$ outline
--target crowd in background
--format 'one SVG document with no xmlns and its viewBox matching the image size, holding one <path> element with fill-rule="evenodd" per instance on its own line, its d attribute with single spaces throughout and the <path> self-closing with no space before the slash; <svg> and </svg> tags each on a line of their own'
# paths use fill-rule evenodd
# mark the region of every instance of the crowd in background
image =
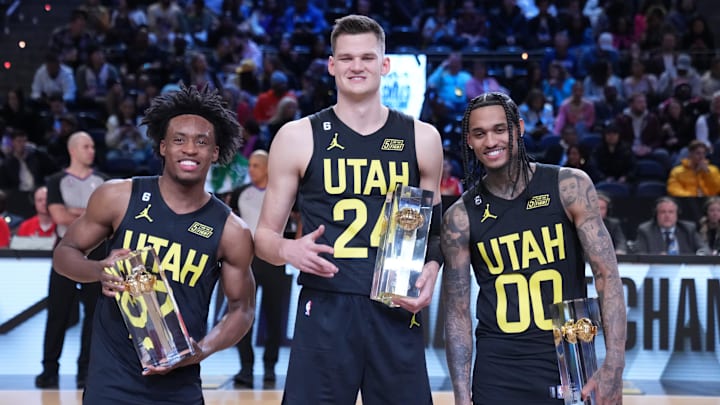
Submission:
<svg viewBox="0 0 720 405">
<path fill-rule="evenodd" d="M 0 96 L 0 189 L 30 192 L 43 185 L 48 176 L 68 165 L 67 137 L 82 129 L 95 139 L 96 166 L 113 177 L 159 173 L 161 162 L 155 157 L 143 126 L 138 126 L 150 100 L 158 94 L 176 89 L 179 83 L 217 88 L 243 125 L 245 142 L 231 164 L 214 167 L 207 181 L 207 191 L 224 194 L 247 182 L 248 157 L 255 150 L 269 148 L 275 133 L 285 123 L 334 104 L 334 80 L 327 74 L 330 29 L 336 17 L 352 13 L 368 15 L 381 22 L 387 33 L 388 52 L 429 54 L 428 88 L 421 119 L 435 125 L 443 136 L 445 149 L 444 192 L 457 196 L 462 192 L 461 129 L 459 125 L 468 100 L 485 91 L 507 92 L 518 104 L 525 123 L 525 147 L 536 161 L 580 168 L 588 173 L 600 190 L 613 197 L 644 196 L 708 197 L 720 194 L 720 57 L 716 53 L 715 35 L 693 0 L 457 0 L 453 1 L 393 0 L 380 1 L 358 0 L 86 0 L 49 36 L 46 57 L 36 70 L 32 83 L 23 83 Z M 514 63 L 496 63 L 492 54 L 519 55 Z M 13 231 L 19 223 L 15 219 L 8 227 Z"/>
</svg>

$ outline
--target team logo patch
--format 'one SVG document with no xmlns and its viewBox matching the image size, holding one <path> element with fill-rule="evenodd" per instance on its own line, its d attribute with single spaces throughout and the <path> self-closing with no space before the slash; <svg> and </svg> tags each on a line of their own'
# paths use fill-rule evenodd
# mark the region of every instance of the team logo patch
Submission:
<svg viewBox="0 0 720 405">
<path fill-rule="evenodd" d="M 336 132 L 333 137 L 329 145 L 326 149 L 328 151 L 332 149 L 339 148 L 339 149 L 343 150 L 346 148 L 338 142 L 338 135 L 340 135 Z"/>
<path fill-rule="evenodd" d="M 309 317 L 310 315 L 312 305 L 312 301 L 310 300 L 308 300 L 305 305 L 305 313 L 304 311 L 305 316 Z"/>
<path fill-rule="evenodd" d="M 213 234 L 213 228 L 209 226 L 200 223 L 196 221 L 187 230 L 191 233 L 198 235 L 207 239 Z"/>
<path fill-rule="evenodd" d="M 527 203 L 526 210 L 528 210 L 542 207 L 549 206 L 550 200 L 549 194 L 544 194 L 540 195 L 537 195 L 530 198 Z"/>
<path fill-rule="evenodd" d="M 403 151 L 404 147 L 404 140 L 402 139 L 397 139 L 387 138 L 386 140 L 385 138 L 381 147 L 381 150 L 388 151 Z"/>
<path fill-rule="evenodd" d="M 149 215 L 149 211 L 152 205 L 153 204 L 148 204 L 139 214 L 134 217 L 135 220 L 144 218 L 145 219 L 152 224 L 153 220 Z"/>
</svg>

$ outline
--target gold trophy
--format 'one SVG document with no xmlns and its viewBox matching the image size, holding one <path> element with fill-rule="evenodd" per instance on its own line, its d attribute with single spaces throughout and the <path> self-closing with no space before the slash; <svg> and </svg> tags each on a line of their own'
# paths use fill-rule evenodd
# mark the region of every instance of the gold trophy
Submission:
<svg viewBox="0 0 720 405">
<path fill-rule="evenodd" d="M 107 267 L 105 270 L 124 279 L 125 291 L 116 294 L 116 300 L 143 368 L 163 366 L 168 367 L 195 353 L 170 286 L 153 247 L 144 247 L 119 258 L 114 263 L 112 267 Z"/>
<path fill-rule="evenodd" d="M 400 186 L 389 196 L 384 208 L 383 229 L 377 255 L 370 298 L 394 307 L 391 300 L 395 297 L 418 297 L 420 292 L 415 283 L 422 271 L 424 264 L 433 205 L 433 192 L 410 186 Z"/>
<path fill-rule="evenodd" d="M 598 335 L 601 331 L 601 316 L 598 298 L 582 298 L 559 302 L 550 306 L 553 322 L 553 332 L 560 375 L 562 396 L 565 405 L 573 405 L 577 404 L 592 405 L 596 403 L 594 392 L 584 402 L 581 397 L 581 391 L 583 387 L 596 371 L 598 362 L 595 350 L 595 345 Z"/>
</svg>

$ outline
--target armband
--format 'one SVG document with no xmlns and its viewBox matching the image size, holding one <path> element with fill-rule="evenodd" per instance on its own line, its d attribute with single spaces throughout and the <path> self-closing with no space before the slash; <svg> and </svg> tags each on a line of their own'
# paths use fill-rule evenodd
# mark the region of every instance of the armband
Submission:
<svg viewBox="0 0 720 405">
<path fill-rule="evenodd" d="M 444 257 L 441 250 L 440 240 L 442 213 L 442 204 L 438 204 L 433 206 L 430 226 L 429 230 L 427 247 L 425 259 L 425 263 L 432 261 L 436 261 L 441 268 L 444 262 Z"/>
</svg>

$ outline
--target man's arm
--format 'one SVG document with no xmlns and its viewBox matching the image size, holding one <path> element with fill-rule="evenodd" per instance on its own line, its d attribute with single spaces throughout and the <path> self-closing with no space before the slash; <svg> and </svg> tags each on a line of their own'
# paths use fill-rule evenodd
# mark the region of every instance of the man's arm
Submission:
<svg viewBox="0 0 720 405">
<path fill-rule="evenodd" d="M 603 314 L 603 325 L 606 348 L 606 357 L 604 363 L 583 389 L 584 399 L 594 390 L 600 404 L 616 404 L 622 402 L 622 376 L 625 364 L 626 318 L 626 310 L 623 289 L 618 270 L 617 261 L 611 238 L 600 216 L 595 188 L 588 175 L 580 170 L 564 168 L 559 173 L 559 180 L 573 177 L 578 181 L 577 196 L 570 195 L 574 190 L 560 191 L 560 198 L 569 217 L 574 223 L 587 260 L 590 264 L 595 279 L 595 283 Z"/>
<path fill-rule="evenodd" d="M 432 210 L 435 217 L 436 225 L 441 213 L 441 201 L 440 183 L 442 175 L 443 153 L 441 138 L 438 132 L 432 125 L 415 120 L 416 157 L 420 173 L 419 188 L 433 191 L 433 206 L 438 208 Z M 392 302 L 415 314 L 429 305 L 434 291 L 435 284 L 441 263 L 435 260 L 429 260 L 423 267 L 422 273 L 415 284 L 420 290 L 419 296 L 414 299 L 396 299 Z M 433 229 L 431 225 L 431 230 L 428 239 L 428 249 L 432 256 L 439 247 L 437 229 Z M 432 231 L 436 231 L 435 236 Z"/>
<path fill-rule="evenodd" d="M 53 265 L 56 271 L 65 276 L 79 282 L 92 282 L 101 280 L 103 269 L 108 263 L 104 261 L 88 260 L 85 255 L 113 233 L 125 213 L 131 190 L 131 180 L 115 180 L 103 184 L 94 191 L 89 200 L 85 213 L 72 223 L 54 251 L 53 256 Z"/>
<path fill-rule="evenodd" d="M 236 344 L 247 332 L 252 325 L 255 311 L 255 282 L 250 267 L 253 256 L 253 242 L 251 232 L 245 223 L 237 215 L 231 214 L 227 220 L 219 247 L 219 256 L 222 260 L 221 271 L 221 276 L 223 291 L 227 299 L 228 307 L 227 313 L 217 325 L 213 327 L 199 343 L 203 359 L 216 352 Z"/>
<path fill-rule="evenodd" d="M 441 295 L 445 303 L 445 322 L 446 354 L 456 405 L 469 405 L 471 400 L 470 395 L 470 388 L 471 362 L 473 350 L 472 325 L 470 313 L 470 262 L 469 239 L 469 222 L 464 203 L 461 198 L 449 208 L 444 216 L 441 235 L 441 245 L 445 260 L 443 275 Z"/>
<path fill-rule="evenodd" d="M 285 239 L 283 234 L 287 221 L 295 200 L 301 176 L 311 157 L 313 146 L 311 123 L 307 117 L 284 125 L 278 132 L 272 144 L 268 159 L 268 182 L 258 223 L 255 233 L 255 254 L 264 260 L 275 265 L 290 264 L 299 270 L 325 277 L 332 277 L 337 271 L 337 267 L 318 255 L 322 253 L 333 254 L 332 247 L 315 243 L 315 241 L 324 231 L 323 225 L 299 239 Z"/>
</svg>

